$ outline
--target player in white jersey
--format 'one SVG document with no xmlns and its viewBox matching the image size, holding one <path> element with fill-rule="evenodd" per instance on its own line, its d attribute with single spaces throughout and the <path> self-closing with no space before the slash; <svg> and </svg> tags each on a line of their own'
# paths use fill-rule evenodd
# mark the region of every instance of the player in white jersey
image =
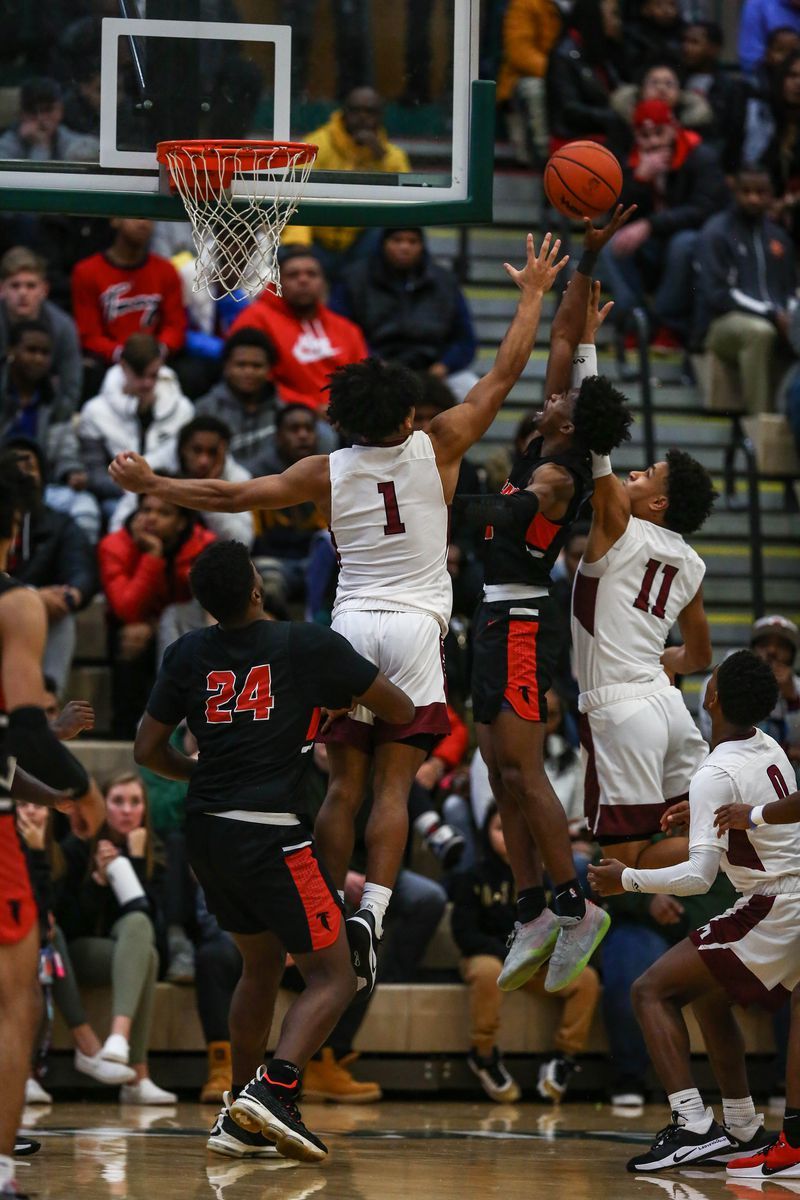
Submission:
<svg viewBox="0 0 800 1200">
<path fill-rule="evenodd" d="M 518 309 L 491 371 L 475 385 L 463 403 L 436 416 L 428 434 L 414 431 L 414 406 L 422 391 L 418 377 L 401 366 L 372 359 L 342 368 L 331 376 L 329 419 L 356 443 L 349 449 L 301 460 L 282 474 L 243 482 L 176 480 L 156 476 L 140 456 L 127 451 L 117 456 L 108 470 L 126 490 L 151 493 L 178 505 L 212 511 L 282 508 L 313 500 L 330 524 L 341 560 L 333 626 L 412 698 L 417 710 L 415 720 L 405 727 L 390 727 L 357 710 L 332 728 L 328 751 L 331 783 L 316 828 L 318 849 L 337 887 L 342 889 L 354 845 L 354 823 L 374 761 L 374 803 L 366 830 L 367 876 L 361 908 L 349 925 L 356 972 L 370 990 L 375 978 L 375 946 L 406 844 L 410 785 L 436 738 L 447 730 L 440 640 L 450 617 L 451 591 L 446 565 L 448 504 L 452 501 L 462 456 L 486 432 L 527 363 L 534 345 L 543 298 L 567 260 L 557 261 L 560 244 L 547 233 L 537 256 L 531 234 L 527 240 L 527 265 L 520 271 L 505 263 L 506 271 L 522 292 Z"/>
<path fill-rule="evenodd" d="M 764 823 L 742 832 L 732 828 L 722 834 L 715 821 L 719 807 L 743 801 L 760 806 L 790 793 L 795 787 L 794 771 L 779 744 L 756 727 L 777 702 L 777 684 L 769 666 L 749 650 L 734 653 L 715 670 L 704 701 L 712 723 L 712 750 L 692 779 L 689 794 L 689 860 L 659 869 L 632 868 L 617 860 L 604 860 L 590 871 L 591 885 L 603 896 L 629 891 L 682 896 L 707 892 L 721 866 L 743 898 L 666 953 L 635 984 L 631 998 L 654 1065 L 669 1098 L 672 1119 L 648 1152 L 629 1160 L 628 1170 L 650 1172 L 698 1161 L 724 1162 L 763 1150 L 770 1140 L 754 1110 L 747 1080 L 743 1039 L 730 1007 L 734 1003 L 777 1009 L 800 983 L 800 826 L 781 828 Z M 691 1071 L 689 1037 L 681 1009 L 692 1004 L 723 1098 L 724 1127 L 717 1125 L 694 1085 Z"/>
<path fill-rule="evenodd" d="M 580 731 L 585 770 L 585 803 L 588 823 L 599 843 L 631 866 L 643 855 L 663 855 L 664 851 L 646 850 L 669 804 L 685 798 L 693 774 L 708 751 L 672 679 L 707 667 L 712 655 L 702 593 L 705 564 L 683 538 L 701 527 L 711 509 L 715 493 L 708 472 L 685 452 L 671 449 L 666 458 L 643 471 L 633 471 L 624 482 L 613 475 L 609 459 L 592 456 L 593 516 L 587 546 L 574 578 L 571 622 L 574 662 L 579 687 Z M 677 621 L 684 645 L 665 648 L 669 632 Z"/>
</svg>

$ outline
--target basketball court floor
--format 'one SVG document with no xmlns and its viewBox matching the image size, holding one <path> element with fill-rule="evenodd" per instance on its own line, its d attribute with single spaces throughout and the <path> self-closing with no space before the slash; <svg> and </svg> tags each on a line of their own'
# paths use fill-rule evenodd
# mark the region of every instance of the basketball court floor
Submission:
<svg viewBox="0 0 800 1200">
<path fill-rule="evenodd" d="M 279 1159 L 253 1162 L 225 1158 L 205 1151 L 205 1139 L 214 1115 L 209 1107 L 183 1103 L 173 1108 L 121 1108 L 115 1104 L 72 1103 L 25 1111 L 25 1128 L 44 1142 L 39 1155 L 19 1162 L 19 1187 L 39 1200 L 77 1196 L 87 1200 L 301 1200 L 317 1195 L 323 1200 L 512 1200 L 518 1197 L 533 1200 L 645 1200 L 662 1195 L 673 1200 L 748 1200 L 800 1196 L 800 1180 L 727 1182 L 724 1169 L 700 1167 L 644 1178 L 625 1173 L 625 1160 L 648 1144 L 667 1118 L 663 1107 L 651 1106 L 637 1116 L 615 1114 L 608 1105 L 568 1104 L 558 1111 L 531 1104 L 496 1106 L 478 1102 L 406 1101 L 367 1106 L 303 1106 L 304 1118 L 329 1146 L 330 1158 L 322 1167 Z"/>
</svg>

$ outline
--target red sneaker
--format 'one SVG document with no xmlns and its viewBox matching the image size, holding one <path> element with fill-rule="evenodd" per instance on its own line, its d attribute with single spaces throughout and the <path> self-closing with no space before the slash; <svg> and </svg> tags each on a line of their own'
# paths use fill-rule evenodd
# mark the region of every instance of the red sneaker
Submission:
<svg viewBox="0 0 800 1200">
<path fill-rule="evenodd" d="M 667 352 L 684 348 L 683 344 L 677 335 L 665 326 L 660 326 L 655 333 L 651 341 L 651 350 L 655 352 Z"/>
<path fill-rule="evenodd" d="M 735 1159 L 727 1164 L 727 1175 L 739 1178 L 800 1178 L 800 1148 L 790 1146 L 782 1132 L 778 1139 L 763 1152 L 747 1157 Z"/>
</svg>

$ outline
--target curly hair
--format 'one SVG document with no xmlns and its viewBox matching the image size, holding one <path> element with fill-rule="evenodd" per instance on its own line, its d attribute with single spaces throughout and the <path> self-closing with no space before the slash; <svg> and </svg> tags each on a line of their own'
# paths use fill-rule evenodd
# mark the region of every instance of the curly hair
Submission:
<svg viewBox="0 0 800 1200">
<path fill-rule="evenodd" d="M 397 430 L 412 409 L 421 401 L 423 393 L 420 380 L 414 372 L 397 363 L 388 363 L 376 358 L 368 358 L 361 362 L 340 367 L 332 373 L 328 387 L 330 396 L 329 421 L 345 433 L 368 442 L 380 442 Z"/>
<path fill-rule="evenodd" d="M 723 715 L 733 725 L 743 728 L 758 724 L 769 716 L 778 701 L 779 689 L 771 666 L 751 650 L 740 650 L 727 657 L 718 668 L 716 680 L 718 698 Z"/>
<path fill-rule="evenodd" d="M 606 455 L 623 442 L 630 440 L 630 429 L 633 419 L 626 397 L 604 376 L 591 376 L 582 381 L 573 409 L 573 423 L 575 427 L 575 441 L 578 446 L 599 455 Z"/>
<path fill-rule="evenodd" d="M 254 586 L 253 566 L 248 548 L 242 543 L 234 540 L 220 540 L 212 543 L 199 554 L 190 568 L 189 579 L 192 594 L 201 606 L 222 624 L 240 619 L 247 611 Z"/>
<path fill-rule="evenodd" d="M 668 477 L 667 491 L 668 505 L 665 518 L 666 527 L 683 535 L 689 535 L 700 529 L 712 511 L 717 494 L 708 471 L 695 459 L 685 452 L 677 449 L 672 449 L 667 453 Z"/>
</svg>

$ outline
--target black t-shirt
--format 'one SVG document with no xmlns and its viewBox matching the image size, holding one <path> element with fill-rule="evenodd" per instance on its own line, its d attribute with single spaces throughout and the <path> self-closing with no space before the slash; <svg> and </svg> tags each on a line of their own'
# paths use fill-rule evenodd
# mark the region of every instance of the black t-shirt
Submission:
<svg viewBox="0 0 800 1200">
<path fill-rule="evenodd" d="M 225 630 L 216 625 L 185 634 L 168 648 L 147 706 L 148 713 L 159 722 L 174 726 L 185 718 L 199 746 L 199 759 L 188 789 L 188 812 L 215 812 L 237 809 L 268 812 L 304 811 L 301 783 L 318 723 L 317 707 L 341 708 L 370 688 L 379 669 L 356 652 L 341 635 L 316 624 L 258 620 L 245 627 Z"/>
<path fill-rule="evenodd" d="M 566 513 L 560 521 L 551 521 L 540 512 L 536 514 L 524 535 L 508 531 L 495 530 L 491 525 L 486 529 L 485 579 L 486 584 L 518 584 L 549 588 L 551 584 L 551 570 L 582 505 L 592 492 L 592 479 L 589 455 L 577 450 L 549 456 L 541 456 L 542 438 L 536 438 L 529 445 L 525 453 L 514 467 L 501 493 L 512 494 L 528 487 L 536 470 L 548 462 L 567 469 L 574 479 L 574 492 Z"/>
<path fill-rule="evenodd" d="M 4 802 L 0 808 L 4 812 L 9 811 L 10 786 L 13 779 L 14 768 L 8 754 L 7 739 L 7 720 L 5 700 L 0 686 L 0 797 Z M 6 572 L 0 572 L 0 596 L 13 589 L 23 586 L 19 580 L 11 577 Z"/>
</svg>

